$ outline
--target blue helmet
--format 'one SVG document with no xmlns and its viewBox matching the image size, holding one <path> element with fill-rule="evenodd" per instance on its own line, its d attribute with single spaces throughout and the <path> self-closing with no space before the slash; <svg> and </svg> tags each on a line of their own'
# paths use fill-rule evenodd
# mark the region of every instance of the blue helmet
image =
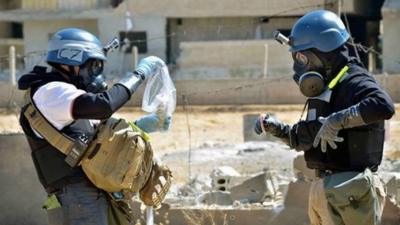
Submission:
<svg viewBox="0 0 400 225">
<path fill-rule="evenodd" d="M 103 61 L 107 59 L 101 43 L 97 37 L 87 31 L 75 28 L 67 28 L 59 31 L 55 33 L 49 41 L 46 61 L 49 63 L 63 64 L 71 66 L 78 66 L 82 65 L 89 59 L 95 59 Z"/>
<path fill-rule="evenodd" d="M 308 13 L 299 19 L 294 25 L 292 29 L 291 33 L 289 37 L 291 47 L 290 50 L 291 52 L 295 52 L 304 50 L 314 48 L 322 52 L 329 52 L 341 46 L 348 40 L 350 36 L 343 23 L 339 17 L 334 13 L 329 11 L 323 10 L 319 10 Z"/>
</svg>

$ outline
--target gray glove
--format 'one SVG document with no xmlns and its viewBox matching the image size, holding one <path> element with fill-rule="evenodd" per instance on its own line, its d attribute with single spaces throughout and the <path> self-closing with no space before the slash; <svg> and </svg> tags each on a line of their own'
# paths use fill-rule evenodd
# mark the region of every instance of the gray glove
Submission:
<svg viewBox="0 0 400 225">
<path fill-rule="evenodd" d="M 342 129 L 350 128 L 365 125 L 365 123 L 361 116 L 358 104 L 341 111 L 332 114 L 326 118 L 322 117 L 318 119 L 322 124 L 322 126 L 318 132 L 314 140 L 313 145 L 314 148 L 318 147 L 319 143 L 321 143 L 321 151 L 326 153 L 327 147 L 327 143 L 333 149 L 337 149 L 337 146 L 335 142 L 342 142 L 345 140 L 341 137 L 338 137 L 338 132 Z"/>
<path fill-rule="evenodd" d="M 154 75 L 165 65 L 164 61 L 159 58 L 155 56 L 150 56 L 141 60 L 133 73 L 127 73 L 129 74 L 118 82 L 117 83 L 122 85 L 126 87 L 130 92 L 132 95 L 137 89 L 145 80 Z"/>
</svg>

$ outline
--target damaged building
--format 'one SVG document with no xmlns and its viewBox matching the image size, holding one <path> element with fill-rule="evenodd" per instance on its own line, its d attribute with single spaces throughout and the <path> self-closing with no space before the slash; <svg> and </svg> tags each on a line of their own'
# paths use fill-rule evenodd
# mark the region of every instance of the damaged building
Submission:
<svg viewBox="0 0 400 225">
<path fill-rule="evenodd" d="M 127 0 L 123 1 L 107 0 L 92 0 L 88 1 L 70 0 L 20 0 L 16 1 L 3 1 L 0 5 L 0 55 L 7 56 L 10 46 L 15 46 L 17 59 L 17 75 L 32 68 L 33 64 L 44 64 L 44 56 L 49 36 L 62 27 L 76 27 L 85 29 L 97 35 L 104 44 L 114 37 L 126 42 L 119 51 L 109 54 L 105 74 L 111 82 L 132 69 L 139 58 L 150 55 L 156 55 L 166 61 L 180 93 L 189 93 L 194 90 L 203 92 L 209 88 L 233 87 L 256 81 L 266 84 L 246 95 L 238 95 L 232 92 L 218 98 L 205 94 L 200 97 L 194 97 L 191 101 L 195 104 L 253 104 L 276 103 L 298 103 L 304 100 L 299 94 L 286 93 L 276 98 L 274 88 L 282 89 L 293 88 L 290 83 L 291 65 L 291 58 L 286 48 L 272 40 L 272 31 L 279 30 L 284 34 L 288 34 L 295 20 L 308 11 L 325 8 L 339 12 L 348 19 L 350 29 L 356 42 L 383 52 L 382 56 L 373 52 L 360 52 L 360 57 L 372 72 L 378 73 L 389 72 L 391 77 L 380 77 L 395 100 L 400 98 L 395 90 L 398 78 L 398 64 L 392 60 L 385 60 L 396 56 L 392 49 L 396 42 L 397 23 L 392 22 L 396 15 L 396 1 L 387 1 L 380 12 L 383 1 L 345 0 L 338 6 L 335 1 L 320 0 L 294 1 L 258 0 L 250 4 L 246 1 L 197 1 L 191 0 L 147 1 Z M 0 105 L 6 106 L 9 101 L 7 84 L 9 66 L 7 57 L 3 58 L 2 63 L 1 90 L 6 93 L 0 93 Z M 15 101 L 20 101 L 20 95 L 15 95 Z M 135 100 L 130 104 L 139 104 Z M 265 93 L 257 94 L 261 90 Z"/>
</svg>

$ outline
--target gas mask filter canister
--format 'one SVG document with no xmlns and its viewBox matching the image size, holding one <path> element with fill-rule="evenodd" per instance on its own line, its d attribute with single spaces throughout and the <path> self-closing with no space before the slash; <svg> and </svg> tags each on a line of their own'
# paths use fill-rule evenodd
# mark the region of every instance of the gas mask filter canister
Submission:
<svg viewBox="0 0 400 225">
<path fill-rule="evenodd" d="M 301 92 L 304 96 L 309 97 L 315 97 L 320 95 L 325 89 L 325 85 L 324 80 L 321 74 L 317 72 L 313 71 L 312 71 L 304 73 L 300 77 L 298 83 Z"/>
</svg>

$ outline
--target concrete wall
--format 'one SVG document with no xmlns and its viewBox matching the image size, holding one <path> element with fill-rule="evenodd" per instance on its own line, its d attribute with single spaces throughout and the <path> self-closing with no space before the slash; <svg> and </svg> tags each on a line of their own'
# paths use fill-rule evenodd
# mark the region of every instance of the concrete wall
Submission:
<svg viewBox="0 0 400 225">
<path fill-rule="evenodd" d="M 125 0 L 129 2 L 130 8 L 137 14 L 152 14 L 175 18 L 183 17 L 214 17 L 245 16 L 269 16 L 279 14 L 280 16 L 285 15 L 300 15 L 308 11 L 321 8 L 324 4 L 324 0 L 304 0 L 300 1 L 284 0 L 253 0 L 250 2 L 246 0 L 221 0 L 217 1 L 213 0 L 204 0 L 200 1 L 196 0 L 168 0 L 153 2 L 155 1 L 139 0 Z M 125 6 L 120 6 L 119 8 L 122 13 Z"/>
<path fill-rule="evenodd" d="M 21 134 L 13 134 L 11 135 L 0 135 L 0 177 L 1 181 L 0 190 L 1 194 L 0 201 L 0 224 L 9 225 L 15 224 L 22 225 L 43 225 L 47 224 L 46 212 L 41 208 L 46 198 L 46 194 L 39 182 L 31 159 L 30 152 L 25 136 Z"/>
<path fill-rule="evenodd" d="M 208 80 L 175 80 L 174 82 L 177 89 L 178 104 L 183 105 L 183 96 L 186 96 L 191 105 L 223 105 L 229 104 L 233 105 L 264 104 L 303 104 L 306 100 L 300 93 L 297 86 L 292 80 L 290 76 L 285 77 L 267 77 L 267 79 L 230 79 Z M 385 88 L 394 101 L 400 103 L 400 74 L 385 76 L 381 75 L 375 76 L 381 85 Z M 22 105 L 23 99 L 23 92 L 17 90 L 12 94 L 11 89 L 7 83 L 0 82 L 0 107 L 7 107 L 14 102 L 18 105 Z M 125 106 L 137 106 L 141 105 L 143 91 L 145 86 L 142 86 L 137 93 L 135 93 L 131 101 Z M 10 101 L 10 96 L 14 96 L 12 101 Z"/>
<path fill-rule="evenodd" d="M 8 1 L 8 5 L 9 9 L 15 9 L 23 7 L 22 6 L 22 2 L 25 0 L 11 0 L 13 1 Z"/>
<path fill-rule="evenodd" d="M 263 22 L 261 22 L 259 17 L 247 16 L 249 17 L 223 17 L 201 18 L 185 18 L 179 19 L 173 18 L 168 19 L 168 33 L 173 34 L 173 36 L 169 38 L 170 50 L 169 56 L 170 62 L 175 63 L 180 53 L 179 45 L 183 42 L 202 41 L 221 41 L 244 40 L 252 40 L 273 39 L 272 32 L 278 29 L 283 30 L 290 30 L 297 18 L 298 17 L 283 17 L 271 18 Z"/>
<path fill-rule="evenodd" d="M 250 17 L 239 19 L 228 18 L 194 19 L 185 19 L 182 26 L 176 26 L 172 21 L 172 30 L 167 34 L 167 19 L 161 16 L 132 16 L 133 31 L 146 31 L 148 52 L 139 56 L 140 58 L 150 55 L 155 55 L 165 60 L 167 59 L 167 35 L 174 33 L 169 39 L 171 44 L 170 49 L 170 56 L 175 62 L 177 58 L 182 61 L 197 61 L 199 66 L 203 68 L 199 72 L 199 68 L 188 68 L 190 63 L 185 67 L 185 71 L 178 72 L 177 78 L 190 79 L 195 76 L 202 77 L 202 72 L 207 77 L 224 78 L 229 77 L 228 72 L 239 76 L 252 78 L 262 76 L 264 72 L 265 50 L 264 44 L 266 43 L 270 46 L 268 50 L 268 75 L 280 73 L 286 74 L 290 68 L 288 65 L 291 61 L 286 47 L 280 46 L 275 41 L 252 41 L 242 43 L 234 42 L 186 43 L 182 42 L 226 40 L 252 40 L 262 38 L 271 38 L 272 31 L 277 28 L 284 29 L 290 28 L 295 19 L 291 18 L 272 19 L 267 23 L 255 23 L 256 19 Z M 69 27 L 76 27 L 85 29 L 99 36 L 101 42 L 106 43 L 121 32 L 126 30 L 126 17 L 112 14 L 105 14 L 102 18 L 90 20 L 56 20 L 51 23 L 46 23 L 42 21 L 28 21 L 24 23 L 24 39 L 25 53 L 42 51 L 42 54 L 31 54 L 26 59 L 26 66 L 28 71 L 35 64 L 44 64 L 44 51 L 47 47 L 47 42 L 51 34 L 62 28 Z M 105 69 L 105 74 L 109 80 L 115 80 L 122 75 L 133 69 L 132 54 L 121 51 L 116 51 L 109 54 Z M 235 56 L 237 60 L 233 64 L 237 67 L 226 69 L 212 68 L 211 58 L 215 61 L 232 61 Z M 218 32 L 218 23 L 223 25 Z M 256 63 L 248 63 L 251 61 L 260 61 Z M 229 51 L 230 47 L 236 48 Z M 215 69 L 220 72 L 215 74 Z"/>
<path fill-rule="evenodd" d="M 46 10 L 67 9 L 84 9 L 95 8 L 100 4 L 104 2 L 103 0 L 84 0 L 86 1 L 78 0 L 22 0 L 22 7 L 23 9 L 36 10 L 41 10 L 45 9 Z"/>
<path fill-rule="evenodd" d="M 326 4 L 335 0 L 303 0 L 299 1 L 287 0 L 253 0 L 250 2 L 246 0 L 221 0 L 217 1 L 213 0 L 204 0 L 200 1 L 196 0 L 168 0 L 160 1 L 132 0 L 128 0 L 130 8 L 135 11 L 136 14 L 150 14 L 161 15 L 173 18 L 192 18 L 205 17 L 258 16 L 285 16 L 302 15 L 309 11 L 323 8 Z M 342 2 L 342 10 L 350 14 L 359 15 L 369 12 L 368 6 L 374 2 L 374 0 L 346 0 Z M 120 6 L 120 11 L 123 12 L 125 6 Z"/>
<path fill-rule="evenodd" d="M 383 53 L 383 71 L 384 71 L 390 74 L 400 73 L 400 52 L 398 46 L 399 46 L 400 26 L 399 22 L 400 16 L 400 2 L 392 0 L 386 0 L 384 5 L 382 9 L 382 17 L 383 17 L 381 22 L 382 26 L 382 31 Z"/>
<path fill-rule="evenodd" d="M 0 43 L 2 38 L 9 38 L 11 35 L 11 24 L 7 22 L 0 22 Z M 1 42 L 0 45 L 0 56 L 3 56 L 8 55 L 8 46 L 1 45 Z M 0 61 L 0 64 L 4 64 L 4 62 L 2 61 Z M 2 66 L 4 65 L 0 65 L 0 68 L 4 67 Z"/>
<path fill-rule="evenodd" d="M 298 18 L 299 17 L 274 17 L 269 19 L 263 23 L 260 24 L 261 28 L 261 37 L 264 39 L 268 38 L 269 39 L 273 39 L 273 32 L 276 30 L 291 30 L 292 27 Z"/>
<path fill-rule="evenodd" d="M 181 54 L 177 61 L 177 70 L 174 75 L 174 79 L 179 80 L 199 80 L 203 79 L 207 80 L 228 79 L 257 79 L 269 76 L 278 76 L 287 74 L 291 74 L 292 60 L 288 48 L 272 40 L 261 40 L 259 41 L 230 41 L 208 42 L 183 42 L 180 46 Z"/>
<path fill-rule="evenodd" d="M 200 1 L 192 0 L 173 0 L 157 1 L 135 0 L 125 0 L 126 4 L 121 4 L 118 8 L 118 13 L 124 14 L 127 5 L 135 14 L 142 15 L 156 15 L 174 18 L 185 17 L 219 17 L 242 16 L 286 16 L 301 15 L 309 11 L 322 8 L 332 0 L 305 0 L 301 1 L 281 0 L 253 0 L 250 5 L 247 0 L 221 0 L 217 2 L 213 0 L 204 0 Z M 84 10 L 94 8 L 110 8 L 110 0 L 87 0 L 83 1 L 79 0 L 15 0 L 7 4 L 14 8 L 52 11 L 57 10 Z M 367 13 L 371 10 L 367 8 L 375 0 L 347 0 L 342 3 L 344 11 L 353 14 L 358 14 Z"/>
<path fill-rule="evenodd" d="M 5 38 L 9 38 L 11 35 L 11 24 L 7 22 L 0 22 L 0 39 Z M 0 44 L 0 56 L 8 55 L 8 46 L 4 46 Z M 5 10 L 8 8 L 8 4 L 5 2 L 1 2 L 0 5 L 0 10 Z M 0 63 L 0 68 L 2 68 L 4 63 L 1 60 Z M 1 43 L 1 39 L 0 41 Z"/>
</svg>

